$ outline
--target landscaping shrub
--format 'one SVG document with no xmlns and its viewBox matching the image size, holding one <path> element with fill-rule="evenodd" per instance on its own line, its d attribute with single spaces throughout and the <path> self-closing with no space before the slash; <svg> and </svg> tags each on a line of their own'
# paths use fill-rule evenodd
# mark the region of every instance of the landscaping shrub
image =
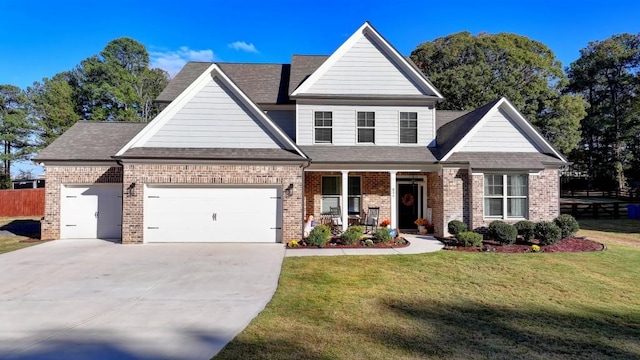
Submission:
<svg viewBox="0 0 640 360">
<path fill-rule="evenodd" d="M 453 220 L 448 223 L 448 231 L 451 235 L 455 236 L 460 233 L 468 230 L 467 226 L 464 222 L 457 220 Z"/>
<path fill-rule="evenodd" d="M 322 247 L 329 241 L 331 234 L 331 230 L 329 226 L 322 224 L 314 227 L 310 233 L 307 239 L 307 244 Z"/>
<path fill-rule="evenodd" d="M 561 230 L 555 223 L 548 221 L 543 221 L 536 224 L 535 229 L 535 235 L 538 239 L 542 245 L 549 245 L 554 244 L 561 239 Z"/>
<path fill-rule="evenodd" d="M 372 247 L 374 244 L 373 240 L 369 239 L 366 239 L 364 243 L 365 243 L 365 246 L 370 247 Z"/>
<path fill-rule="evenodd" d="M 518 234 L 523 237 L 524 241 L 530 242 L 535 236 L 535 223 L 531 221 L 527 220 L 522 220 L 514 224 L 514 226 L 517 230 Z"/>
<path fill-rule="evenodd" d="M 512 225 L 499 220 L 497 221 L 493 221 L 489 226 L 489 233 L 492 238 L 496 241 L 503 245 L 509 245 L 515 243 L 517 236 L 518 232 L 516 228 Z"/>
<path fill-rule="evenodd" d="M 350 226 L 341 236 L 342 241 L 346 244 L 351 245 L 357 243 L 362 237 L 364 233 L 364 231 L 363 227 L 359 226 Z"/>
<path fill-rule="evenodd" d="M 470 231 L 464 231 L 459 233 L 456 237 L 460 245 L 465 247 L 478 246 L 482 246 L 483 235 Z"/>
<path fill-rule="evenodd" d="M 373 233 L 373 237 L 375 242 L 386 242 L 390 240 L 392 238 L 389 232 L 389 229 L 385 228 L 379 228 Z"/>
<path fill-rule="evenodd" d="M 562 238 L 572 237 L 576 234 L 579 229 L 579 224 L 573 216 L 567 214 L 563 214 L 558 216 L 558 217 L 554 219 L 554 223 L 560 228 Z"/>
</svg>

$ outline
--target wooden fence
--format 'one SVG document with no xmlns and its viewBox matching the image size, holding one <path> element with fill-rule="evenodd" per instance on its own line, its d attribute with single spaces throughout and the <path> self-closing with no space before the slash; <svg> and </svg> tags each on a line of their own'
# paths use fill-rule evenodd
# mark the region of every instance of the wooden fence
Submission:
<svg viewBox="0 0 640 360">
<path fill-rule="evenodd" d="M 640 189 L 607 190 L 573 190 L 575 189 L 567 190 L 562 189 L 561 192 L 561 197 L 602 197 L 615 198 L 632 202 L 636 201 L 640 199 Z"/>
<path fill-rule="evenodd" d="M 580 218 L 601 219 L 611 219 L 628 218 L 628 213 L 627 204 L 618 202 L 613 203 L 561 203 L 560 208 L 560 212 L 563 214 L 569 214 L 578 219 Z"/>
<path fill-rule="evenodd" d="M 45 188 L 39 188 L 37 189 L 0 190 L 0 217 L 34 216 L 44 216 L 45 192 Z"/>
</svg>

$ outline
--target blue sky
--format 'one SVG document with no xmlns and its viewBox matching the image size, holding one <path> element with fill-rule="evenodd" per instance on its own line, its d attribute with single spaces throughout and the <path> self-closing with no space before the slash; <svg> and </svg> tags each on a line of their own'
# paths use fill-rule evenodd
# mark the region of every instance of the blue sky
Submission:
<svg viewBox="0 0 640 360">
<path fill-rule="evenodd" d="M 546 44 L 566 67 L 579 57 L 579 51 L 590 41 L 606 39 L 613 34 L 627 32 L 640 33 L 640 4 L 636 1 L 502 1 L 446 1 L 432 2 L 400 1 L 303 1 L 187 1 L 127 1 L 123 0 L 93 1 L 60 0 L 56 1 L 3 1 L 0 25 L 0 84 L 12 84 L 25 88 L 34 82 L 72 68 L 82 60 L 101 51 L 109 41 L 127 35 L 146 45 L 152 57 L 152 63 L 174 73 L 188 60 L 244 62 L 289 62 L 292 54 L 330 54 L 367 19 L 402 53 L 407 56 L 420 43 L 461 31 L 494 33 L 509 32 L 526 36 Z"/>
</svg>

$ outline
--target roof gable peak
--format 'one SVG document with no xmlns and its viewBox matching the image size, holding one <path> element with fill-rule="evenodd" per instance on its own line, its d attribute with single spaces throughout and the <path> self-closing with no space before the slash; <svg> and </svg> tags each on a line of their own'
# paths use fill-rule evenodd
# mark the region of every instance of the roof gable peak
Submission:
<svg viewBox="0 0 640 360">
<path fill-rule="evenodd" d="M 394 80 L 403 82 L 403 91 L 411 91 L 406 95 L 420 95 L 442 99 L 443 97 L 421 72 L 404 57 L 367 21 L 362 25 L 316 70 L 291 93 L 292 97 L 307 95 L 318 91 L 318 87 L 324 78 L 340 79 L 352 83 L 338 74 L 340 70 L 332 71 L 339 62 L 355 61 L 350 59 L 345 60 L 352 50 L 367 52 L 366 55 L 379 57 L 377 66 L 386 66 L 386 69 L 368 69 L 374 73 L 367 73 L 368 79 L 377 77 L 375 71 L 392 70 L 396 73 L 385 73 L 379 75 L 388 76 L 394 75 L 398 78 Z M 343 86 L 333 84 L 329 87 L 343 88 Z M 375 86 L 368 86 L 363 85 L 362 88 L 370 89 Z M 357 71 L 351 72 L 347 69 L 350 74 L 356 74 Z M 360 62 L 367 65 L 366 59 Z M 388 79 L 380 80 L 386 83 Z M 357 88 L 351 92 L 358 92 Z M 330 91 L 326 89 L 320 91 Z M 380 91 L 379 87 L 375 90 Z"/>
</svg>

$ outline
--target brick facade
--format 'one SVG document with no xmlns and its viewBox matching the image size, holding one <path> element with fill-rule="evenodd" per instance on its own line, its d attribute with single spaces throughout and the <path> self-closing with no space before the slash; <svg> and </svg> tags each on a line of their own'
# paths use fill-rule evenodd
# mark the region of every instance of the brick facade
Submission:
<svg viewBox="0 0 640 360">
<path fill-rule="evenodd" d="M 46 166 L 45 214 L 42 224 L 42 229 L 41 238 L 44 240 L 60 239 L 60 208 L 61 190 L 63 184 L 85 184 L 87 185 L 95 183 L 122 183 L 122 168 L 118 166 Z"/>
<path fill-rule="evenodd" d="M 470 229 L 481 230 L 489 225 L 492 220 L 484 219 L 484 174 L 480 173 L 470 175 L 466 169 L 444 168 L 442 172 L 442 184 L 443 231 L 439 233 L 437 226 L 441 220 L 435 216 L 437 204 L 433 207 L 436 226 L 436 236 L 448 235 L 445 228 L 450 220 L 461 220 L 467 224 Z M 529 184 L 528 213 L 528 219 L 535 222 L 543 220 L 551 220 L 560 214 L 560 201 L 559 173 L 558 169 L 548 169 L 536 174 L 530 174 L 528 178 Z M 505 220 L 510 223 L 518 220 Z M 436 189 L 432 190 L 437 192 L 437 187 L 434 183 Z"/>
<path fill-rule="evenodd" d="M 143 242 L 143 210 L 144 184 L 177 184 L 238 185 L 273 185 L 285 188 L 290 184 L 294 184 L 292 196 L 283 195 L 282 206 L 283 215 L 282 226 L 282 241 L 286 242 L 293 239 L 301 239 L 303 222 L 302 207 L 302 173 L 299 165 L 205 165 L 125 164 L 123 188 L 127 188 L 130 184 L 135 183 L 137 191 L 134 196 L 123 195 L 123 225 L 122 242 L 126 244 L 137 244 Z M 240 235 L 243 229 L 238 229 Z"/>
</svg>

